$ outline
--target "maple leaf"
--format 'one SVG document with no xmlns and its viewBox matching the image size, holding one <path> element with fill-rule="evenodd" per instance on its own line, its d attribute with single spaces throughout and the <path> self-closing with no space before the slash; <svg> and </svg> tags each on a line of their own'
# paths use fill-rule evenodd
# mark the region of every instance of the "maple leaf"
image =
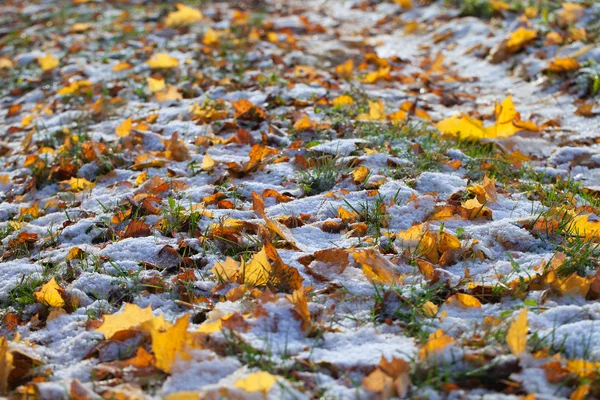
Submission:
<svg viewBox="0 0 600 400">
<path fill-rule="evenodd" d="M 204 34 L 202 42 L 204 44 L 207 46 L 211 46 L 216 45 L 219 43 L 219 36 L 217 32 L 211 28 L 208 28 Z"/>
<path fill-rule="evenodd" d="M 72 94 L 78 92 L 82 89 L 90 88 L 92 86 L 92 82 L 85 80 L 78 80 L 80 81 L 75 81 L 57 91 L 57 94 L 61 95 L 65 95 Z"/>
<path fill-rule="evenodd" d="M 527 309 L 523 308 L 520 312 L 517 318 L 511 323 L 507 333 L 507 343 L 513 355 L 518 355 L 526 351 L 527 339 L 528 326 L 527 313 Z"/>
<path fill-rule="evenodd" d="M 148 89 L 150 93 L 153 93 L 158 92 L 166 88 L 164 79 L 161 78 L 157 79 L 150 77 L 147 78 Z"/>
<path fill-rule="evenodd" d="M 354 100 L 351 96 L 345 95 L 341 95 L 332 100 L 332 105 L 337 106 L 342 106 L 352 104 L 354 104 Z"/>
<path fill-rule="evenodd" d="M 131 117 L 130 117 L 125 120 L 119 125 L 115 128 L 115 133 L 120 137 L 124 137 L 129 135 L 131 131 L 133 125 Z"/>
<path fill-rule="evenodd" d="M 369 113 L 362 113 L 356 116 L 356 120 L 371 120 L 375 121 L 380 120 L 385 120 L 386 118 L 385 107 L 382 101 L 374 101 L 368 100 L 369 109 Z"/>
<path fill-rule="evenodd" d="M 124 61 L 125 62 L 120 62 L 114 65 L 112 69 L 113 72 L 118 72 L 130 69 L 134 66 L 128 62 Z"/>
<path fill-rule="evenodd" d="M 77 178 L 73 177 L 68 180 L 62 181 L 59 182 L 62 189 L 65 190 L 69 190 L 75 192 L 91 189 L 95 187 L 94 183 L 89 181 L 84 178 Z"/>
<path fill-rule="evenodd" d="M 234 116 L 239 119 L 245 120 L 260 121 L 266 119 L 266 113 L 259 107 L 255 105 L 247 99 L 241 99 L 236 101 L 232 101 L 231 104 L 235 109 Z"/>
<path fill-rule="evenodd" d="M 299 318 L 301 322 L 301 328 L 304 332 L 310 325 L 311 321 L 311 315 L 309 311 L 306 296 L 305 290 L 302 288 L 293 291 L 292 295 L 287 295 L 286 297 L 294 306 L 294 310 L 296 314 Z"/>
<path fill-rule="evenodd" d="M 482 121 L 472 118 L 465 114 L 458 116 L 453 116 L 438 122 L 436 126 L 442 134 L 456 136 L 462 139 L 474 140 L 488 138 L 501 138 L 510 136 L 522 130 L 528 130 L 535 131 L 539 129 L 534 123 L 521 121 L 519 113 L 517 113 L 510 95 L 500 104 L 496 104 L 495 111 L 496 123 L 488 127 L 484 127 Z"/>
<path fill-rule="evenodd" d="M 439 352 L 454 341 L 451 337 L 445 335 L 443 329 L 438 329 L 437 331 L 429 335 L 428 341 L 425 344 L 420 350 L 419 357 L 420 359 L 424 359 Z"/>
<path fill-rule="evenodd" d="M 352 252 L 353 259 L 362 266 L 364 275 L 370 280 L 382 283 L 392 283 L 399 282 L 400 278 L 395 269 L 394 265 L 377 251 L 374 249 L 359 249 Z"/>
<path fill-rule="evenodd" d="M 573 58 L 568 57 L 566 58 L 556 58 L 552 60 L 548 63 L 548 70 L 555 72 L 562 72 L 575 70 L 579 69 L 579 64 L 577 60 Z"/>
<path fill-rule="evenodd" d="M 42 71 L 47 72 L 52 70 L 57 67 L 59 63 L 58 59 L 54 58 L 51 54 L 47 53 L 45 56 L 37 58 L 39 64 Z"/>
<path fill-rule="evenodd" d="M 240 379 L 235 382 L 234 386 L 247 392 L 261 392 L 265 393 L 269 391 L 279 378 L 279 376 L 273 375 L 265 371 L 251 372 L 247 377 Z"/>
<path fill-rule="evenodd" d="M 168 54 L 164 53 L 157 53 L 152 56 L 153 57 L 146 62 L 148 66 L 153 69 L 169 69 L 178 67 L 179 63 L 178 58 L 172 57 Z"/>
<path fill-rule="evenodd" d="M 0 338 L 0 395 L 4 395 L 8 394 L 9 388 L 9 377 L 14 368 L 13 362 L 14 358 L 12 354 L 8 348 L 8 342 L 5 335 Z"/>
<path fill-rule="evenodd" d="M 305 114 L 303 114 L 301 118 L 296 121 L 292 127 L 298 131 L 303 131 L 305 130 L 314 129 L 318 127 L 318 123 L 317 122 L 312 120 Z"/>
<path fill-rule="evenodd" d="M 177 357 L 183 355 L 183 351 L 186 345 L 190 341 L 187 330 L 189 323 L 189 314 L 187 314 L 176 321 L 174 325 L 168 324 L 167 328 L 161 327 L 158 329 L 154 326 L 150 325 L 146 323 L 142 324 L 145 329 L 149 330 L 152 338 L 152 350 L 156 359 L 156 367 L 167 373 L 170 373 Z"/>
<path fill-rule="evenodd" d="M 370 170 L 366 167 L 364 166 L 360 166 L 351 173 L 353 180 L 354 183 L 358 185 L 364 183 L 370 174 Z"/>
<path fill-rule="evenodd" d="M 335 73 L 339 76 L 348 79 L 352 78 L 352 74 L 354 66 L 354 63 L 352 59 L 350 59 L 345 62 L 335 67 Z"/>
<path fill-rule="evenodd" d="M 258 253 L 254 254 L 249 263 L 245 264 L 241 266 L 241 277 L 242 283 L 246 283 L 255 286 L 264 286 L 269 282 L 269 278 L 272 272 L 271 265 L 269 261 L 264 247 Z"/>
<path fill-rule="evenodd" d="M 454 305 L 458 306 L 462 308 L 481 308 L 481 302 L 475 297 L 471 295 L 462 293 L 457 293 L 446 300 L 446 303 L 450 305 Z"/>
<path fill-rule="evenodd" d="M 41 290 L 35 293 L 34 294 L 37 302 L 52 307 L 62 307 L 66 304 L 60 293 L 61 288 L 56 282 L 54 276 L 46 284 L 42 285 Z"/>
<path fill-rule="evenodd" d="M 109 339 L 117 333 L 117 332 L 135 327 L 153 318 L 152 310 L 150 306 L 143 309 L 136 305 L 135 304 L 125 303 L 124 310 L 116 314 L 103 316 L 103 324 L 95 331 L 104 334 L 105 338 Z"/>
<path fill-rule="evenodd" d="M 203 14 L 198 10 L 185 5 L 185 4 L 178 3 L 176 5 L 177 11 L 170 12 L 167 16 L 165 20 L 165 25 L 169 27 L 178 26 L 183 26 L 192 24 L 199 21 L 203 18 Z"/>
<path fill-rule="evenodd" d="M 5 69 L 10 69 L 14 67 L 14 63 L 8 58 L 3 56 L 0 56 L 0 70 Z"/>
<path fill-rule="evenodd" d="M 156 99 L 157 101 L 162 103 L 162 102 L 182 100 L 183 99 L 183 95 L 179 92 L 178 88 L 172 85 L 169 85 L 166 91 L 160 91 L 155 94 Z"/>
</svg>

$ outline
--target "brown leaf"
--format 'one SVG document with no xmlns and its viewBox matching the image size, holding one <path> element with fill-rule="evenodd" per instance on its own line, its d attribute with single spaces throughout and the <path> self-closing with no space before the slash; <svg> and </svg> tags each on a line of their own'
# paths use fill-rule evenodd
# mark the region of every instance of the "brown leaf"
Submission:
<svg viewBox="0 0 600 400">
<path fill-rule="evenodd" d="M 122 236 L 124 238 L 132 238 L 150 236 L 151 234 L 151 227 L 147 224 L 140 220 L 132 220 L 128 225 L 125 231 Z"/>
</svg>

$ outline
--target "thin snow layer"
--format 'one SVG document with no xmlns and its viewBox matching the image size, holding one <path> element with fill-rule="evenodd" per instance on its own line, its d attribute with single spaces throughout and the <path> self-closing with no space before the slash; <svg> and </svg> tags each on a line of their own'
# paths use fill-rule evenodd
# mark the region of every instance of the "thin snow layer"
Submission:
<svg viewBox="0 0 600 400">
<path fill-rule="evenodd" d="M 421 194 L 432 193 L 436 193 L 438 198 L 441 200 L 445 200 L 455 193 L 466 188 L 467 180 L 458 176 L 435 172 L 423 172 L 417 179 L 417 189 Z"/>
<path fill-rule="evenodd" d="M 324 333 L 322 344 L 300 354 L 300 356 L 316 363 L 331 363 L 343 368 L 368 367 L 378 365 L 382 357 L 390 360 L 394 358 L 411 359 L 417 353 L 417 348 L 412 338 L 408 338 L 398 334 L 379 333 L 373 325 L 367 325 L 358 329 L 339 332 Z"/>
<path fill-rule="evenodd" d="M 30 279 L 35 277 L 34 273 L 39 272 L 41 273 L 41 268 L 39 265 L 32 263 L 25 259 L 20 259 L 16 260 L 10 261 L 0 263 L 0 300 L 8 300 L 11 289 L 15 287 L 20 281 Z"/>
</svg>

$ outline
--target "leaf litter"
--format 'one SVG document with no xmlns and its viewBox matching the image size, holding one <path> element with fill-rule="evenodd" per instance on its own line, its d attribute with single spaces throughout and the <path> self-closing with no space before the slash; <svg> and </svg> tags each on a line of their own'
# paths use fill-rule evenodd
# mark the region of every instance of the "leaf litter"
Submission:
<svg viewBox="0 0 600 400">
<path fill-rule="evenodd" d="M 595 2 L 444 1 L 222 2 L 110 2 L 74 1 L 7 3 L 0 5 L 0 100 L 4 106 L 0 114 L 0 318 L 0 394 L 15 398 L 416 398 L 584 399 L 600 397 L 600 342 L 597 301 L 600 297 L 600 136 L 598 129 L 600 10 Z"/>
</svg>

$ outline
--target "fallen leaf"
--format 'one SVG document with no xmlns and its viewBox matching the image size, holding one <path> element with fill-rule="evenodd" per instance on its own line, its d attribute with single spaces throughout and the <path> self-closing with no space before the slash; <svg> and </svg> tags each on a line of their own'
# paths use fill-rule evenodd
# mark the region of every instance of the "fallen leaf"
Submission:
<svg viewBox="0 0 600 400">
<path fill-rule="evenodd" d="M 147 78 L 148 88 L 149 92 L 152 93 L 158 92 L 166 88 L 164 79 L 160 78 L 161 79 L 157 79 L 150 77 Z"/>
<path fill-rule="evenodd" d="M 34 293 L 37 302 L 47 306 L 59 308 L 64 306 L 65 302 L 60 293 L 61 288 L 56 282 L 54 276 L 47 283 L 43 285 L 39 291 Z"/>
<path fill-rule="evenodd" d="M 153 57 L 146 62 L 148 66 L 153 69 L 169 69 L 178 67 L 179 63 L 177 58 L 173 57 L 168 54 L 164 53 L 157 53 L 152 56 Z"/>
<path fill-rule="evenodd" d="M 94 183 L 89 181 L 84 178 L 77 178 L 73 177 L 68 180 L 62 181 L 59 182 L 62 189 L 65 190 L 69 190 L 75 192 L 91 189 L 95 187 Z"/>
<path fill-rule="evenodd" d="M 152 319 L 153 317 L 152 310 L 150 306 L 143 309 L 136 305 L 135 304 L 125 303 L 124 310 L 116 314 L 103 316 L 103 324 L 95 331 L 104 334 L 105 338 L 109 339 L 120 331 L 130 329 Z"/>
<path fill-rule="evenodd" d="M 526 351 L 527 339 L 528 326 L 527 313 L 527 309 L 523 308 L 520 312 L 518 316 L 515 320 L 511 322 L 507 334 L 507 343 L 513 355 L 518 355 Z"/>
<path fill-rule="evenodd" d="M 47 53 L 45 56 L 37 58 L 38 62 L 39 63 L 42 70 L 42 71 L 47 72 L 52 70 L 57 67 L 59 63 L 58 59 L 54 58 L 51 54 Z"/>
<path fill-rule="evenodd" d="M 165 20 L 165 25 L 169 27 L 189 25 L 199 21 L 203 18 L 203 14 L 199 10 L 189 7 L 184 4 L 178 3 L 176 5 L 177 11 L 170 12 L 167 16 Z"/>
<path fill-rule="evenodd" d="M 420 359 L 424 359 L 438 353 L 454 341 L 451 337 L 445 335 L 443 330 L 440 329 L 435 332 L 429 335 L 428 341 L 425 344 L 420 350 L 419 357 Z"/>
<path fill-rule="evenodd" d="M 133 126 L 133 123 L 131 117 L 130 117 L 125 120 L 119 125 L 115 128 L 115 133 L 120 137 L 124 137 L 129 135 Z"/>
<path fill-rule="evenodd" d="M 279 377 L 264 371 L 259 371 L 257 372 L 252 372 L 245 378 L 240 379 L 235 382 L 234 386 L 247 392 L 260 392 L 267 393 L 277 381 Z"/>
<path fill-rule="evenodd" d="M 9 391 L 9 377 L 14 368 L 13 363 L 13 357 L 12 353 L 8 350 L 8 342 L 5 335 L 0 338 L 0 395 L 7 395 Z"/>
</svg>

